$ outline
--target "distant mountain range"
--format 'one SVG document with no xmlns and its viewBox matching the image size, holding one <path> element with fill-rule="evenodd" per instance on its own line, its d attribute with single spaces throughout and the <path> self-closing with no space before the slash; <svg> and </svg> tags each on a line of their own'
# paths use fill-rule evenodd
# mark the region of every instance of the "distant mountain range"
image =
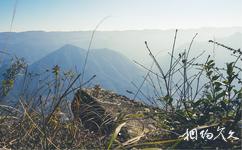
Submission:
<svg viewBox="0 0 242 150">
<path fill-rule="evenodd" d="M 95 84 L 99 84 L 107 89 L 113 90 L 121 94 L 128 96 L 130 96 L 125 90 L 135 91 L 136 89 L 131 83 L 132 80 L 137 83 L 141 82 L 146 71 L 133 63 L 131 59 L 134 59 L 148 68 L 151 61 L 152 61 L 147 50 L 145 49 L 144 41 L 148 41 L 149 46 L 153 53 L 156 54 L 160 52 L 157 58 L 161 66 L 167 69 L 170 58 L 169 52 L 171 51 L 175 30 L 134 30 L 130 31 L 97 31 L 95 34 L 89 57 L 87 63 L 85 75 L 85 80 L 87 80 L 94 75 L 97 77 L 90 83 Z M 58 64 L 63 71 L 73 70 L 80 73 L 82 72 L 83 65 L 91 35 L 91 31 L 63 32 L 56 32 L 30 31 L 29 32 L 9 33 L 8 32 L 0 33 L 0 50 L 9 53 L 11 56 L 0 54 L 3 61 L 0 65 L 0 71 L 3 72 L 9 65 L 10 60 L 13 56 L 24 57 L 28 63 L 30 72 L 40 73 Z M 177 36 L 175 56 L 179 53 L 187 49 L 193 36 L 198 33 L 191 50 L 191 57 L 195 57 L 203 51 L 206 50 L 205 57 L 209 54 L 216 57 L 216 61 L 220 65 L 224 64 L 225 61 L 230 60 L 229 52 L 220 47 L 218 47 L 208 42 L 208 40 L 215 40 L 237 49 L 242 47 L 242 27 L 229 28 L 207 28 L 195 29 L 179 30 Z M 21 85 L 21 79 L 19 79 L 19 85 Z M 148 93 L 146 88 L 146 93 Z"/>
<path fill-rule="evenodd" d="M 202 57 L 199 58 L 197 62 L 204 63 L 207 58 L 208 55 L 211 55 L 211 59 L 214 59 L 217 65 L 221 66 L 225 65 L 226 62 L 229 62 L 233 60 L 234 59 L 231 55 L 231 52 L 222 47 L 216 45 L 207 41 L 212 40 L 221 43 L 232 48 L 237 49 L 242 48 L 242 32 L 236 32 L 231 35 L 226 37 L 214 38 L 208 39 L 204 41 L 198 41 L 195 39 L 192 45 L 190 53 L 190 59 L 196 57 L 202 53 L 203 52 L 204 52 L 202 56 Z M 157 56 L 158 61 L 159 59 L 160 64 L 163 64 L 163 67 L 167 69 L 167 65 L 164 65 L 168 63 L 170 59 L 168 59 L 166 58 L 171 56 L 167 53 L 171 51 L 167 51 L 166 53 L 163 53 Z M 188 42 L 181 45 L 177 45 L 176 47 L 177 47 L 174 54 L 175 57 L 178 57 L 178 54 L 188 50 L 190 43 Z"/>
<path fill-rule="evenodd" d="M 6 32 L 0 33 L 0 50 L 4 49 L 8 52 L 13 55 L 21 56 L 27 58 L 29 63 L 33 63 L 38 60 L 57 49 L 67 44 L 74 45 L 84 49 L 88 47 L 92 32 L 90 31 L 55 32 L 32 31 L 26 32 L 11 32 L 13 33 Z M 168 30 L 139 30 L 117 31 L 96 31 L 93 41 L 92 49 L 109 48 L 119 52 L 123 54 L 130 59 L 134 59 L 141 62 L 145 63 L 150 61 L 147 51 L 144 44 L 144 41 L 148 41 L 149 46 L 154 53 L 159 53 L 157 52 L 162 51 L 166 54 L 168 50 L 171 50 L 175 31 L 175 29 Z M 191 29 L 179 30 L 177 36 L 176 47 L 179 47 L 191 41 L 192 37 L 198 32 L 198 36 L 194 41 L 199 42 L 209 41 L 207 40 L 214 39 L 225 38 L 237 33 L 242 33 L 242 27 L 220 28 L 215 28 L 211 27 L 209 28 Z"/>
</svg>

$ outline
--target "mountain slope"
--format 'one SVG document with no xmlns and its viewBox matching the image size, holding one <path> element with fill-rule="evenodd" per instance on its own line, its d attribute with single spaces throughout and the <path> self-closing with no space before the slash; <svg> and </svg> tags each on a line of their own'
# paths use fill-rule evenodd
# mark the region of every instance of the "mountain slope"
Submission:
<svg viewBox="0 0 242 150">
<path fill-rule="evenodd" d="M 94 75 L 96 75 L 96 77 L 92 84 L 99 84 L 105 88 L 118 92 L 122 94 L 128 94 L 124 91 L 129 90 L 134 90 L 131 84 L 131 81 L 138 80 L 143 74 L 137 66 L 131 61 L 124 56 L 112 50 L 106 49 L 96 49 L 90 51 L 87 63 L 85 72 L 84 79 L 87 80 Z M 72 70 L 81 73 L 83 68 L 83 66 L 87 51 L 78 47 L 71 45 L 66 45 L 53 52 L 36 62 L 32 64 L 29 68 L 30 72 L 37 73 L 41 73 L 48 69 L 50 70 L 52 68 L 56 65 L 60 66 L 61 70 L 65 71 Z"/>
</svg>

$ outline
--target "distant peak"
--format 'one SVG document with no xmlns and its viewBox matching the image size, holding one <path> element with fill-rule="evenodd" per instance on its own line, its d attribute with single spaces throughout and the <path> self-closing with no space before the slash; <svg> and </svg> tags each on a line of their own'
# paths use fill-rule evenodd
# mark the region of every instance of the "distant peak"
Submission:
<svg viewBox="0 0 242 150">
<path fill-rule="evenodd" d="M 60 48 L 56 50 L 56 52 L 60 52 L 71 53 L 69 52 L 73 53 L 78 53 L 87 51 L 77 46 L 69 44 L 66 44 Z"/>
<path fill-rule="evenodd" d="M 63 49 L 70 48 L 73 49 L 81 49 L 81 48 L 74 45 L 69 44 L 65 44 L 65 45 L 60 48 Z"/>
</svg>

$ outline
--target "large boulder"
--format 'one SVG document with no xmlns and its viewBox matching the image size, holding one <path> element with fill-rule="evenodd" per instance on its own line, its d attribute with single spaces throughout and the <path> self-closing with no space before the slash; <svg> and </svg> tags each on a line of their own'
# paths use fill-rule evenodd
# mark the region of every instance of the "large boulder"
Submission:
<svg viewBox="0 0 242 150">
<path fill-rule="evenodd" d="M 74 119 L 77 121 L 80 121 L 85 128 L 90 130 L 92 132 L 104 134 L 106 134 L 106 135 L 111 133 L 115 125 L 115 123 L 111 115 L 108 113 L 107 112 L 95 98 L 90 95 L 85 91 L 83 89 L 79 89 L 75 94 L 74 98 L 71 104 L 71 107 Z"/>
</svg>

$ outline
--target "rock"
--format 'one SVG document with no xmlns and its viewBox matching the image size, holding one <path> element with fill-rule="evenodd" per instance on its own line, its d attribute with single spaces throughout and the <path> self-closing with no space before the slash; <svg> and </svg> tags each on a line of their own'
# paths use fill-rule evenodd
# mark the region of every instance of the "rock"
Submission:
<svg viewBox="0 0 242 150">
<path fill-rule="evenodd" d="M 111 133 L 115 125 L 115 123 L 111 115 L 106 112 L 106 111 L 96 99 L 91 96 L 85 91 L 81 89 L 79 89 L 75 94 L 74 98 L 71 104 L 72 114 L 73 112 L 74 119 L 81 122 L 85 128 L 90 130 L 92 132 L 104 134 L 106 135 Z"/>
</svg>

